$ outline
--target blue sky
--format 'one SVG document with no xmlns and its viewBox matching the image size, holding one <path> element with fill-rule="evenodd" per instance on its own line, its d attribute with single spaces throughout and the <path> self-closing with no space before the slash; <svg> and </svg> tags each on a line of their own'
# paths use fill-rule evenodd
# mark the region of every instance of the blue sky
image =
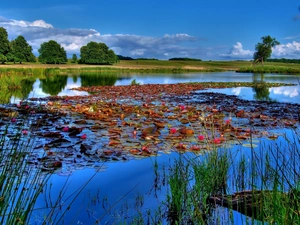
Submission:
<svg viewBox="0 0 300 225">
<path fill-rule="evenodd" d="M 75 53 L 79 55 L 81 46 L 86 45 L 89 41 L 104 42 L 118 54 L 135 58 L 143 57 L 165 59 L 176 57 L 186 57 L 199 58 L 205 60 L 224 60 L 251 59 L 256 45 L 262 36 L 270 35 L 278 40 L 282 44 L 274 48 L 272 58 L 300 58 L 300 0 L 254 0 L 250 1 L 236 0 L 172 0 L 139 0 L 116 0 L 112 1 L 94 0 L 87 1 L 71 0 L 42 0 L 16 0 L 2 2 L 0 10 L 0 26 L 7 29 L 10 41 L 19 35 L 23 35 L 33 47 L 35 55 L 41 43 L 52 39 L 61 44 L 66 50 L 69 56 Z"/>
</svg>

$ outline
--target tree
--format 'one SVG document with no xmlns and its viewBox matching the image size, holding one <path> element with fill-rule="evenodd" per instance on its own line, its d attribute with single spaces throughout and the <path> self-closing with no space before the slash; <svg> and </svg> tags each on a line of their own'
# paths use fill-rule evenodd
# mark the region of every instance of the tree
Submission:
<svg viewBox="0 0 300 225">
<path fill-rule="evenodd" d="M 273 47 L 280 44 L 276 39 L 271 37 L 272 36 L 265 36 L 261 38 L 262 42 L 262 43 L 259 42 L 255 47 L 256 52 L 255 52 L 253 57 L 254 59 L 254 63 L 259 62 L 259 61 L 263 64 L 266 59 L 267 59 L 271 56 L 272 52 L 272 47 Z"/>
<path fill-rule="evenodd" d="M 73 54 L 72 59 L 72 63 L 77 63 L 77 55 L 75 54 Z"/>
<path fill-rule="evenodd" d="M 11 53 L 8 58 L 8 61 L 19 62 L 20 64 L 23 62 L 35 62 L 36 60 L 36 59 L 32 52 L 32 47 L 27 43 L 26 39 L 22 36 L 18 36 L 15 40 L 11 41 Z"/>
<path fill-rule="evenodd" d="M 118 59 L 116 55 L 113 50 L 110 50 L 107 45 L 103 43 L 89 42 L 86 46 L 82 46 L 80 50 L 80 63 L 85 64 L 108 64 L 110 65 L 116 63 Z"/>
<path fill-rule="evenodd" d="M 8 38 L 8 34 L 5 28 L 1 27 L 0 28 L 0 61 L 1 63 L 5 63 L 7 60 L 7 55 L 10 51 L 10 44 Z"/>
<path fill-rule="evenodd" d="M 46 42 L 42 43 L 40 49 L 38 49 L 39 55 L 38 59 L 39 61 L 40 62 L 48 64 L 57 64 L 66 63 L 67 61 L 67 56 L 66 52 L 63 47 L 55 41 L 53 40 L 48 41 L 50 42 Z"/>
</svg>

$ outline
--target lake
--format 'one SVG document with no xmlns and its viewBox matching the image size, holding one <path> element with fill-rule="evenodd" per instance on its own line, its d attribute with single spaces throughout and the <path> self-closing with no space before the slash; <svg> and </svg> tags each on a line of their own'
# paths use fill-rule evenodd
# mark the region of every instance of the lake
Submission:
<svg viewBox="0 0 300 225">
<path fill-rule="evenodd" d="M 97 167 L 87 164 L 83 166 L 56 172 L 51 178 L 49 184 L 50 192 L 39 197 L 36 204 L 36 208 L 48 207 L 59 197 L 59 192 L 67 182 L 67 189 L 58 209 L 58 215 L 60 215 L 59 210 L 66 209 L 68 205 L 77 194 L 76 190 L 80 189 L 84 183 L 94 176 L 78 195 L 64 217 L 64 224 L 94 224 L 97 220 L 101 220 L 101 224 L 112 224 L 116 221 L 126 218 L 132 219 L 137 211 L 144 214 L 150 209 L 154 211 L 160 201 L 165 198 L 168 191 L 164 174 L 169 170 L 169 166 L 173 164 L 175 159 L 179 158 L 180 154 L 176 152 L 158 152 L 158 156 L 153 156 L 145 158 L 130 158 L 125 161 L 114 161 L 100 163 Z M 189 82 L 273 82 L 296 84 L 296 86 L 286 86 L 270 88 L 260 93 L 253 89 L 244 87 L 220 89 L 210 89 L 198 92 L 212 92 L 238 96 L 239 98 L 247 100 L 262 100 L 300 104 L 300 92 L 299 77 L 292 75 L 268 74 L 258 74 L 227 72 L 219 72 L 217 73 L 159 74 L 134 74 L 102 75 L 80 74 L 52 77 L 43 80 L 37 79 L 32 85 L 32 89 L 28 93 L 28 98 L 46 97 L 51 95 L 66 96 L 88 95 L 90 93 L 71 90 L 69 89 L 83 86 L 104 85 L 130 85 L 133 80 L 141 84 L 167 84 Z M 32 224 L 40 224 L 48 210 L 37 210 L 33 215 L 31 220 Z M 250 155 L 250 148 L 236 144 L 231 147 L 231 152 L 238 156 L 242 150 Z M 233 213 L 236 224 L 247 219 L 239 213 Z M 216 209 L 216 215 L 224 215 L 230 213 L 224 208 L 220 207 Z M 11 102 L 20 102 L 19 98 L 12 96 Z M 159 177 L 155 171 L 155 165 L 158 165 Z M 261 144 L 257 141 L 255 149 L 260 148 Z M 279 134 L 284 130 L 277 130 Z"/>
<path fill-rule="evenodd" d="M 129 85 L 134 80 L 141 84 L 167 84 L 189 82 L 266 82 L 295 84 L 298 86 L 290 86 L 269 88 L 264 95 L 258 95 L 252 88 L 242 87 L 225 89 L 211 90 L 206 90 L 215 92 L 238 96 L 241 98 L 249 100 L 265 100 L 267 99 L 282 102 L 300 103 L 299 92 L 300 94 L 299 77 L 292 75 L 270 74 L 255 74 L 247 73 L 225 72 L 218 72 L 214 73 L 198 73 L 176 74 L 150 74 L 112 75 L 102 76 L 104 75 L 86 75 L 84 74 L 70 75 L 63 78 L 60 76 L 56 78 L 52 77 L 47 80 L 41 80 L 37 79 L 32 86 L 27 98 L 36 97 L 44 97 L 52 95 L 57 95 L 62 96 L 66 95 L 70 96 L 83 95 L 88 95 L 88 93 L 71 90 L 69 89 L 83 86 L 104 85 Z M 16 102 L 20 100 L 12 95 L 11 102 Z M 110 76 L 113 78 L 106 79 Z"/>
</svg>

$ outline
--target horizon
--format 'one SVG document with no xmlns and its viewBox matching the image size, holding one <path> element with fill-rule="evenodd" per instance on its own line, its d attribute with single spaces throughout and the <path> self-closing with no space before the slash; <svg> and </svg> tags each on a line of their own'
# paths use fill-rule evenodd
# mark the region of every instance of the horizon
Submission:
<svg viewBox="0 0 300 225">
<path fill-rule="evenodd" d="M 192 58 L 204 60 L 228 61 L 233 60 L 251 60 L 257 43 L 261 41 L 261 37 L 269 35 L 277 39 L 281 44 L 273 48 L 272 58 L 279 58 L 300 59 L 300 20 L 299 1 L 291 0 L 288 5 L 279 0 L 275 1 L 267 0 L 263 2 L 256 0 L 249 3 L 242 3 L 237 0 L 230 0 L 226 2 L 219 0 L 208 2 L 201 0 L 188 0 L 184 2 L 176 0 L 172 2 L 154 0 L 141 2 L 134 0 L 125 2 L 118 0 L 114 1 L 114 4 L 107 2 L 90 1 L 86 4 L 78 0 L 60 2 L 59 0 L 38 2 L 40 1 L 26 2 L 17 0 L 13 2 L 3 2 L 0 11 L 0 26 L 7 30 L 10 41 L 22 34 L 33 48 L 33 54 L 38 55 L 38 49 L 42 43 L 51 40 L 57 41 L 67 52 L 68 58 L 75 54 L 79 56 L 81 47 L 92 41 L 104 43 L 118 55 L 134 58 L 153 58 L 161 60 L 167 60 L 171 58 Z"/>
</svg>

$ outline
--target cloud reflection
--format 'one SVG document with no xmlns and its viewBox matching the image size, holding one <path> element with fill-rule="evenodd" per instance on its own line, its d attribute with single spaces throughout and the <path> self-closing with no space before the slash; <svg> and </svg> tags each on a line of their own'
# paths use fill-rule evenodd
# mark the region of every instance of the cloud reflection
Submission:
<svg viewBox="0 0 300 225">
<path fill-rule="evenodd" d="M 236 96 L 240 95 L 242 88 L 240 87 L 236 88 L 232 88 L 231 92 L 235 95 L 238 95 Z"/>
<path fill-rule="evenodd" d="M 292 98 L 298 96 L 299 96 L 299 92 L 298 92 L 297 88 L 293 87 L 273 87 L 275 88 L 270 88 L 270 92 L 271 92 L 275 95 L 282 95 Z"/>
</svg>

